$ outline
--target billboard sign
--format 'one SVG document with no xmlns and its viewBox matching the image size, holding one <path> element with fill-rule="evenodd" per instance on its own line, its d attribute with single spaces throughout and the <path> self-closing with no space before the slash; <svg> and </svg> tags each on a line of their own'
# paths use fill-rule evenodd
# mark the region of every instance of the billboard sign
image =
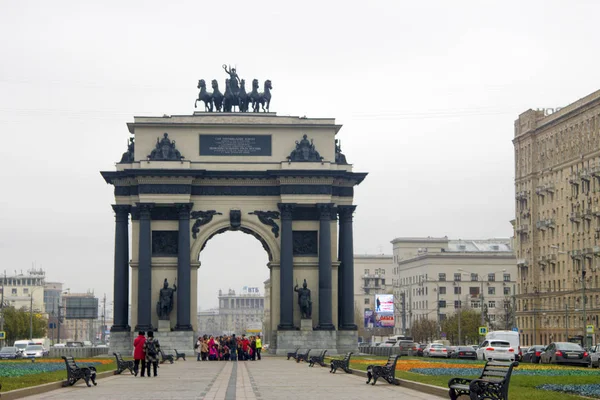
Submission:
<svg viewBox="0 0 600 400">
<path fill-rule="evenodd" d="M 76 297 L 64 297 L 63 299 L 65 302 L 66 319 L 98 319 L 98 298 L 94 297 Z"/>
<path fill-rule="evenodd" d="M 374 325 L 375 321 L 374 316 L 374 312 L 371 310 L 365 310 L 364 313 L 364 327 L 367 328 L 372 328 Z"/>
<path fill-rule="evenodd" d="M 394 311 L 394 294 L 376 294 L 375 296 L 376 310 L 374 310 L 378 313 L 388 313 L 393 315 Z"/>
<path fill-rule="evenodd" d="M 376 327 L 380 327 L 385 328 L 394 327 L 395 323 L 393 314 L 385 313 L 379 313 L 377 314 L 376 315 Z"/>
</svg>

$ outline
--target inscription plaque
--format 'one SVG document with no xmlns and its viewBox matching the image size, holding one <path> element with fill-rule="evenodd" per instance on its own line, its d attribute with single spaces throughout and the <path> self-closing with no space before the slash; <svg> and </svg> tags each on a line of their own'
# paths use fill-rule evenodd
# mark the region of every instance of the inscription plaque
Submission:
<svg viewBox="0 0 600 400">
<path fill-rule="evenodd" d="M 199 152 L 201 156 L 271 156 L 272 151 L 271 146 L 271 135 L 222 135 L 200 134 L 200 147 Z"/>
</svg>

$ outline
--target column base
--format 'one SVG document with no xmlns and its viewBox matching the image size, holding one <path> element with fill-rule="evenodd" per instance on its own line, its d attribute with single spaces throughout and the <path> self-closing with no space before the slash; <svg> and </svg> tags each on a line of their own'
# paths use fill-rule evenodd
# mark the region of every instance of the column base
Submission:
<svg viewBox="0 0 600 400">
<path fill-rule="evenodd" d="M 191 324 L 185 325 L 181 325 L 177 324 L 174 329 L 174 331 L 193 331 L 193 328 Z"/>
<path fill-rule="evenodd" d="M 154 326 L 153 328 L 152 324 L 147 324 L 149 325 L 136 325 L 134 329 L 134 331 L 144 331 L 146 332 L 151 331 L 155 331 Z"/>
<path fill-rule="evenodd" d="M 299 329 L 292 324 L 279 324 L 277 327 L 278 330 L 296 330 Z"/>
<path fill-rule="evenodd" d="M 110 327 L 110 332 L 129 332 L 131 331 L 131 327 L 128 325 L 114 325 Z"/>
<path fill-rule="evenodd" d="M 358 328 L 356 324 L 346 324 L 341 326 L 337 329 L 339 330 L 356 331 Z"/>
<path fill-rule="evenodd" d="M 335 330 L 335 326 L 331 323 L 321 323 L 323 324 L 319 324 L 313 329 L 315 330 L 326 331 L 330 331 Z"/>
</svg>

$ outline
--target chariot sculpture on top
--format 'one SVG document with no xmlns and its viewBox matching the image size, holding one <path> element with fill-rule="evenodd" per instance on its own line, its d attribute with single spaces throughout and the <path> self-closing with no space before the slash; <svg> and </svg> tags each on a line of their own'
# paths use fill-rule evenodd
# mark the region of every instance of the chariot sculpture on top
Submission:
<svg viewBox="0 0 600 400">
<path fill-rule="evenodd" d="M 248 112 L 251 106 L 253 112 L 260 112 L 261 107 L 263 112 L 269 112 L 271 97 L 272 84 L 270 80 L 265 80 L 263 88 L 263 92 L 259 92 L 259 81 L 253 78 L 251 90 L 248 94 L 245 87 L 245 79 L 240 79 L 235 68 L 224 64 L 222 67 L 229 77 L 225 82 L 225 93 L 220 93 L 218 82 L 215 78 L 211 82 L 212 92 L 207 92 L 206 83 L 205 79 L 200 79 L 197 86 L 200 91 L 195 102 L 196 109 L 198 101 L 204 102 L 205 112 Z"/>
</svg>

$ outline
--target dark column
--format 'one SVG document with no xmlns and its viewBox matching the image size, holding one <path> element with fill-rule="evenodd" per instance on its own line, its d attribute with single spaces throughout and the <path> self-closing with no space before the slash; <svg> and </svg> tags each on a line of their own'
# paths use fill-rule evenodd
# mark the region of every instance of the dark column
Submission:
<svg viewBox="0 0 600 400">
<path fill-rule="evenodd" d="M 193 330 L 190 320 L 191 290 L 191 274 L 190 251 L 190 212 L 193 204 L 189 203 L 175 204 L 178 210 L 179 220 L 178 245 L 177 294 L 177 323 L 174 330 L 181 331 L 189 331 Z"/>
<path fill-rule="evenodd" d="M 128 205 L 112 205 L 115 215 L 116 224 L 115 229 L 114 277 L 114 306 L 113 325 L 110 332 L 115 332 L 130 331 L 130 327 L 128 323 L 129 281 L 129 250 L 128 229 L 129 213 L 132 207 Z"/>
<path fill-rule="evenodd" d="M 152 284 L 151 271 L 151 259 L 152 255 L 151 242 L 151 215 L 152 203 L 137 203 L 139 214 L 139 256 L 138 275 L 137 324 L 135 328 L 136 331 L 147 331 L 154 330 L 151 321 L 151 312 L 152 308 L 151 299 Z"/>
<path fill-rule="evenodd" d="M 318 251 L 319 255 L 319 322 L 316 329 L 321 330 L 334 330 L 335 328 L 332 322 L 332 271 L 331 266 L 332 262 L 331 247 L 331 216 L 333 209 L 333 204 L 329 203 L 319 203 L 317 207 L 320 222 L 319 229 L 319 247 Z"/>
<path fill-rule="evenodd" d="M 339 228 L 338 237 L 338 260 L 340 263 L 338 267 L 337 288 L 337 306 L 338 324 L 338 328 L 344 325 L 343 322 L 343 316 L 341 310 L 341 305 L 343 302 L 343 287 L 343 273 L 344 271 L 342 262 L 342 251 L 343 235 L 343 231 Z"/>
<path fill-rule="evenodd" d="M 278 203 L 281 214 L 281 243 L 280 266 L 280 322 L 278 326 L 278 330 L 290 330 L 295 329 L 293 322 L 293 252 L 292 225 L 292 214 L 295 204 L 291 203 Z"/>
<path fill-rule="evenodd" d="M 341 261 L 343 269 L 343 294 L 342 303 L 338 305 L 341 309 L 342 318 L 343 324 L 340 325 L 340 329 L 349 330 L 356 330 L 357 327 L 354 321 L 354 281 L 353 236 L 352 215 L 357 206 L 352 205 L 346 206 L 338 206 L 340 233 L 342 239 L 341 248 Z"/>
</svg>

